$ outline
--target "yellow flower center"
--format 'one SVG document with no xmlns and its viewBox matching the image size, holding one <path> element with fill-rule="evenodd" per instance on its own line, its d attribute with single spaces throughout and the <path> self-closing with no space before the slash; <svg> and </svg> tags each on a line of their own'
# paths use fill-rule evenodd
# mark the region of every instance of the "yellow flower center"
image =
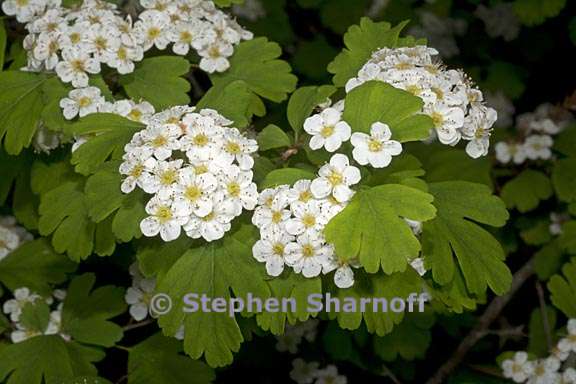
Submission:
<svg viewBox="0 0 576 384">
<path fill-rule="evenodd" d="M 332 186 L 336 186 L 342 184 L 343 180 L 343 176 L 339 173 L 335 171 L 332 171 L 330 175 L 329 175 L 327 179 L 331 184 Z"/>
<path fill-rule="evenodd" d="M 193 37 L 191 33 L 187 31 L 182 31 L 180 34 L 180 41 L 183 42 L 187 43 L 191 43 Z"/>
<path fill-rule="evenodd" d="M 215 219 L 216 215 L 213 211 L 212 212 L 202 218 L 202 220 L 206 222 L 211 221 L 214 219 Z"/>
<path fill-rule="evenodd" d="M 436 87 L 432 87 L 431 89 L 436 95 L 438 99 L 442 100 L 444 97 L 444 93 L 441 89 Z"/>
<path fill-rule="evenodd" d="M 189 200 L 193 202 L 197 200 L 202 196 L 203 192 L 198 186 L 194 185 L 187 187 L 186 191 L 185 192 L 185 197 Z"/>
<path fill-rule="evenodd" d="M 368 143 L 368 149 L 372 152 L 379 152 L 382 150 L 383 146 L 382 142 L 381 142 L 378 140 L 374 139 L 370 139 Z"/>
<path fill-rule="evenodd" d="M 117 52 L 117 58 L 123 61 L 127 59 L 127 52 L 125 48 L 124 47 L 120 47 Z"/>
<path fill-rule="evenodd" d="M 161 206 L 157 209 L 156 216 L 161 223 L 165 223 L 172 219 L 173 215 L 171 209 L 167 206 Z"/>
<path fill-rule="evenodd" d="M 194 166 L 195 172 L 198 175 L 203 174 L 208 172 L 208 166 L 205 164 L 201 164 Z"/>
<path fill-rule="evenodd" d="M 132 109 L 128 115 L 128 119 L 129 118 L 136 121 L 140 121 L 140 120 L 142 116 L 142 112 L 138 109 L 134 108 L 136 109 Z"/>
<path fill-rule="evenodd" d="M 57 30 L 58 24 L 56 23 L 48 23 L 46 27 L 49 32 L 53 32 Z"/>
<path fill-rule="evenodd" d="M 283 256 L 285 247 L 284 246 L 282 243 L 275 243 L 272 248 L 272 252 L 276 255 Z"/>
<path fill-rule="evenodd" d="M 98 50 L 104 50 L 107 48 L 108 44 L 107 40 L 103 37 L 97 37 L 94 42 L 95 45 Z"/>
<path fill-rule="evenodd" d="M 79 33 L 75 32 L 74 32 L 70 34 L 69 37 L 72 44 L 76 44 L 80 42 L 81 38 L 81 35 Z"/>
<path fill-rule="evenodd" d="M 177 180 L 178 174 L 176 170 L 170 169 L 162 173 L 160 177 L 160 181 L 162 185 L 170 185 L 176 182 Z"/>
<path fill-rule="evenodd" d="M 194 136 L 192 140 L 193 144 L 199 146 L 205 146 L 209 143 L 209 139 L 205 134 L 201 133 Z"/>
<path fill-rule="evenodd" d="M 78 105 L 82 108 L 88 107 L 88 106 L 92 104 L 92 100 L 88 97 L 84 96 L 78 100 Z"/>
<path fill-rule="evenodd" d="M 147 34 L 149 40 L 153 40 L 159 37 L 161 32 L 162 31 L 158 28 L 156 27 L 152 27 L 148 29 Z"/>
<path fill-rule="evenodd" d="M 314 256 L 314 249 L 312 245 L 308 244 L 307 244 L 302 247 L 302 253 L 304 257 L 310 257 Z"/>
<path fill-rule="evenodd" d="M 444 117 L 439 113 L 437 112 L 433 112 L 430 117 L 431 117 L 432 120 L 435 127 L 439 127 L 443 125 L 444 121 Z"/>
<path fill-rule="evenodd" d="M 216 59 L 214 58 L 218 58 L 221 56 L 218 47 L 213 46 L 208 50 L 208 54 L 211 58 Z"/>
<path fill-rule="evenodd" d="M 228 143 L 227 141 L 226 148 L 225 146 L 226 151 L 232 154 L 238 154 L 241 152 L 241 148 L 239 144 L 235 142 L 229 141 Z"/>
<path fill-rule="evenodd" d="M 320 132 L 321 136 L 325 138 L 327 138 L 333 135 L 335 129 L 334 126 L 324 126 Z"/>
<path fill-rule="evenodd" d="M 29 0 L 16 0 L 16 3 L 18 7 L 24 7 L 28 5 L 29 4 Z"/>
<path fill-rule="evenodd" d="M 71 61 L 71 65 L 72 69 L 76 72 L 85 72 L 84 63 L 84 61 L 76 59 Z"/>
<path fill-rule="evenodd" d="M 273 211 L 271 220 L 272 220 L 273 223 L 277 224 L 281 222 L 282 218 L 282 212 L 280 211 Z"/>
<path fill-rule="evenodd" d="M 163 146 L 167 144 L 168 141 L 166 137 L 162 135 L 158 135 L 151 143 L 153 147 L 158 148 Z"/>
<path fill-rule="evenodd" d="M 404 70 L 411 69 L 413 67 L 412 64 L 411 64 L 407 62 L 401 62 L 397 64 L 396 63 L 395 68 L 399 70 Z"/>
<path fill-rule="evenodd" d="M 316 219 L 313 215 L 309 214 L 306 214 L 302 217 L 302 221 L 305 227 L 309 228 L 314 226 L 316 223 Z"/>
<path fill-rule="evenodd" d="M 303 202 L 305 202 L 309 201 L 312 197 L 311 191 L 307 190 L 302 192 L 299 195 L 299 200 Z"/>
<path fill-rule="evenodd" d="M 237 197 L 240 195 L 241 189 L 240 185 L 239 184 L 235 182 L 232 182 L 227 185 L 227 190 L 229 195 L 233 197 Z"/>
<path fill-rule="evenodd" d="M 409 85 L 406 87 L 406 91 L 416 96 L 417 96 L 421 93 L 421 89 L 418 85 L 412 84 L 413 85 Z"/>
<path fill-rule="evenodd" d="M 142 174 L 144 170 L 144 166 L 141 164 L 137 164 L 130 170 L 129 175 L 130 176 L 136 178 L 140 177 Z"/>
</svg>

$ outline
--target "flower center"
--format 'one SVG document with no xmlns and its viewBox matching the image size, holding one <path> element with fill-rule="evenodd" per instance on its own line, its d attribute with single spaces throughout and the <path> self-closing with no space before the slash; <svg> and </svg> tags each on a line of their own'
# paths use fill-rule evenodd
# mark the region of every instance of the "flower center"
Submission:
<svg viewBox="0 0 576 384">
<path fill-rule="evenodd" d="M 209 139 L 208 138 L 205 134 L 201 133 L 194 136 L 192 140 L 193 144 L 199 146 L 205 146 L 209 143 Z"/>
<path fill-rule="evenodd" d="M 194 165 L 195 173 L 198 175 L 203 174 L 208 172 L 208 166 L 205 164 Z"/>
<path fill-rule="evenodd" d="M 277 242 L 272 247 L 272 252 L 276 255 L 283 256 L 284 254 L 284 250 L 285 248 L 283 243 Z"/>
<path fill-rule="evenodd" d="M 378 140 L 374 139 L 370 139 L 368 143 L 368 147 L 371 152 L 379 152 L 381 151 L 383 147 L 383 143 Z"/>
<path fill-rule="evenodd" d="M 302 217 L 302 221 L 305 227 L 308 228 L 313 227 L 316 223 L 316 217 L 311 214 L 306 214 Z"/>
<path fill-rule="evenodd" d="M 417 96 L 421 93 L 421 89 L 418 85 L 414 84 L 413 84 L 406 86 L 406 91 L 416 96 Z"/>
<path fill-rule="evenodd" d="M 273 223 L 277 224 L 281 222 L 282 218 L 282 212 L 278 211 L 273 211 L 271 220 L 272 220 Z"/>
<path fill-rule="evenodd" d="M 336 186 L 342 184 L 343 180 L 343 176 L 339 173 L 335 171 L 332 171 L 330 175 L 327 179 L 331 184 L 332 186 Z"/>
<path fill-rule="evenodd" d="M 195 185 L 194 185 L 187 187 L 187 188 L 185 192 L 185 197 L 189 200 L 193 202 L 199 199 L 202 195 L 203 194 L 202 189 Z"/>
<path fill-rule="evenodd" d="M 156 212 L 156 216 L 161 223 L 165 223 L 172 219 L 173 215 L 171 209 L 167 206 L 160 206 Z"/>
<path fill-rule="evenodd" d="M 76 60 L 72 60 L 71 63 L 72 69 L 76 72 L 85 72 L 84 63 L 84 61 L 83 60 L 75 59 Z"/>
<path fill-rule="evenodd" d="M 138 109 L 134 108 L 136 109 L 132 109 L 128 115 L 129 118 L 136 121 L 140 121 L 140 120 L 142 116 L 142 112 Z"/>
<path fill-rule="evenodd" d="M 103 37 L 100 36 L 95 39 L 94 44 L 98 50 L 106 50 L 108 45 L 108 44 L 107 40 Z"/>
<path fill-rule="evenodd" d="M 215 59 L 220 57 L 221 56 L 218 47 L 214 46 L 208 50 L 208 54 L 211 58 Z"/>
<path fill-rule="evenodd" d="M 439 127 L 443 125 L 444 121 L 444 119 L 443 115 L 437 112 L 433 112 L 430 116 L 432 120 L 435 127 Z"/>
<path fill-rule="evenodd" d="M 117 52 L 117 58 L 123 61 L 127 59 L 127 52 L 125 48 L 124 47 L 120 47 Z"/>
<path fill-rule="evenodd" d="M 236 182 L 232 182 L 227 185 L 227 190 L 229 195 L 233 197 L 237 197 L 240 195 L 241 189 L 240 185 Z"/>
<path fill-rule="evenodd" d="M 432 87 L 431 89 L 436 95 L 438 99 L 442 100 L 444 97 L 444 93 L 441 89 L 436 87 Z"/>
<path fill-rule="evenodd" d="M 214 211 L 212 211 L 207 215 L 202 218 L 202 220 L 206 222 L 211 221 L 215 219 L 216 215 Z"/>
<path fill-rule="evenodd" d="M 240 145 L 239 144 L 235 142 L 229 141 L 226 145 L 226 151 L 232 154 L 239 154 L 241 151 Z"/>
<path fill-rule="evenodd" d="M 149 40 L 153 40 L 159 37 L 161 32 L 161 31 L 159 28 L 155 27 L 150 27 L 147 32 L 148 38 Z"/>
<path fill-rule="evenodd" d="M 324 126 L 321 131 L 320 133 L 322 137 L 327 138 L 333 135 L 335 129 L 334 126 Z"/>
<path fill-rule="evenodd" d="M 302 248 L 302 253 L 304 257 L 310 257 L 314 256 L 314 250 L 313 246 L 309 244 L 305 244 Z"/>
<path fill-rule="evenodd" d="M 80 42 L 81 38 L 81 35 L 79 33 L 75 32 L 74 32 L 70 34 L 69 37 L 72 44 L 76 44 Z"/>
<path fill-rule="evenodd" d="M 160 179 L 161 184 L 166 186 L 174 183 L 178 180 L 177 179 L 178 174 L 176 170 L 170 169 L 168 170 L 167 170 L 161 174 Z"/>
<path fill-rule="evenodd" d="M 129 176 L 136 178 L 140 177 L 142 174 L 144 170 L 144 166 L 141 164 L 136 164 L 131 170 L 129 174 Z"/>
<path fill-rule="evenodd" d="M 311 191 L 307 190 L 302 192 L 299 195 L 299 200 L 303 202 L 305 202 L 309 201 L 312 197 Z"/>
<path fill-rule="evenodd" d="M 28 5 L 29 4 L 29 0 L 16 0 L 16 4 L 20 7 L 24 7 Z"/>
<path fill-rule="evenodd" d="M 192 35 L 190 32 L 186 31 L 182 31 L 180 34 L 180 41 L 183 42 L 187 43 L 191 43 L 192 39 Z"/>
<path fill-rule="evenodd" d="M 153 147 L 158 148 L 163 146 L 167 144 L 168 141 L 165 136 L 161 135 L 158 135 L 151 143 Z"/>
<path fill-rule="evenodd" d="M 78 101 L 78 104 L 80 108 L 85 108 L 91 105 L 92 103 L 92 99 L 86 96 L 82 96 Z"/>
</svg>

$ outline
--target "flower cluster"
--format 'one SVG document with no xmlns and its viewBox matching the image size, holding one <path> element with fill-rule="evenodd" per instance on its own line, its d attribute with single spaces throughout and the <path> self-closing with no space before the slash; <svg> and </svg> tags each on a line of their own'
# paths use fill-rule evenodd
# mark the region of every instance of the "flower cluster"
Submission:
<svg viewBox="0 0 576 384">
<path fill-rule="evenodd" d="M 559 341 L 549 357 L 542 359 L 534 360 L 530 360 L 528 355 L 525 351 L 516 352 L 512 358 L 504 360 L 501 365 L 505 377 L 511 379 L 517 383 L 542 384 L 555 383 L 572 384 L 576 384 L 576 369 L 569 367 L 563 367 L 563 363 L 569 359 L 570 354 L 576 353 L 576 319 L 570 319 L 567 325 L 567 329 L 568 335 Z"/>
<path fill-rule="evenodd" d="M 6 301 L 3 305 L 3 311 L 10 319 L 13 324 L 14 328 L 10 336 L 13 343 L 18 343 L 39 335 L 52 335 L 59 334 L 64 339 L 70 341 L 70 336 L 61 332 L 61 320 L 63 301 L 66 296 L 66 292 L 62 290 L 54 290 L 52 296 L 45 298 L 36 293 L 31 292 L 27 287 L 14 289 L 14 298 Z M 27 329 L 25 325 L 20 321 L 24 308 L 29 305 L 33 305 L 37 302 L 43 300 L 48 305 L 52 307 L 49 320 L 46 329 L 42 332 L 32 329 Z"/>
<path fill-rule="evenodd" d="M 309 145 L 312 150 L 316 150 L 323 148 L 330 152 L 334 152 L 340 148 L 344 142 L 349 140 L 354 148 L 352 154 L 355 161 L 362 165 L 370 165 L 375 168 L 383 168 L 389 165 L 393 156 L 399 155 L 402 151 L 402 147 L 399 142 L 391 139 L 392 134 L 388 125 L 380 122 L 376 122 L 372 124 L 370 134 L 359 132 L 352 133 L 351 128 L 347 122 L 341 119 L 344 106 L 343 100 L 334 104 L 307 118 L 304 123 L 304 130 L 312 136 L 310 140 Z"/>
<path fill-rule="evenodd" d="M 293 325 L 287 324 L 283 334 L 276 336 L 277 341 L 276 348 L 279 352 L 288 352 L 294 354 L 298 352 L 298 348 L 302 341 L 304 339 L 311 343 L 315 341 L 317 334 L 317 328 L 320 321 L 316 319 L 309 319 L 307 321 Z"/>
<path fill-rule="evenodd" d="M 15 250 L 24 242 L 32 239 L 32 235 L 23 228 L 17 225 L 15 217 L 5 216 L 0 218 L 0 261 L 10 253 Z"/>
<path fill-rule="evenodd" d="M 511 162 L 515 164 L 521 164 L 528 160 L 548 160 L 552 158 L 552 148 L 554 143 L 553 136 L 563 131 L 567 126 L 573 122 L 573 115 L 566 109 L 546 103 L 541 105 L 532 113 L 525 113 L 517 116 L 516 127 L 520 137 L 506 142 L 498 142 L 495 146 L 496 159 L 500 162 L 504 164 Z"/>
<path fill-rule="evenodd" d="M 319 368 L 319 362 L 305 362 L 302 358 L 298 358 L 292 361 L 293 368 L 290 373 L 290 378 L 299 384 L 347 384 L 347 378 L 344 376 L 339 374 L 336 365 L 329 365 L 322 369 Z"/>
<path fill-rule="evenodd" d="M 164 241 L 172 241 L 180 236 L 182 228 L 190 238 L 203 238 L 207 241 L 219 240 L 231 227 L 231 221 L 242 213 L 243 209 L 252 210 L 256 206 L 258 195 L 256 184 L 252 182 L 254 161 L 252 154 L 258 150 L 256 141 L 245 137 L 238 129 L 231 127 L 231 122 L 213 110 L 205 109 L 197 111 L 188 107 L 177 107 L 149 118 L 147 127 L 134 135 L 130 143 L 125 146 L 124 162 L 120 165 L 119 172 L 125 176 L 121 188 L 123 193 L 130 193 L 137 187 L 154 196 L 146 204 L 146 212 L 150 215 L 141 222 L 140 227 L 143 234 L 150 237 L 159 234 Z"/>
<path fill-rule="evenodd" d="M 79 89 L 88 86 L 89 75 L 100 73 L 104 64 L 122 74 L 134 72 L 135 63 L 142 60 L 145 52 L 154 47 L 164 51 L 171 43 L 174 54 L 185 55 L 193 48 L 201 58 L 200 68 L 208 72 L 222 72 L 229 68 L 228 58 L 233 54 L 235 44 L 252 38 L 252 34 L 244 29 L 225 13 L 216 8 L 212 1 L 200 0 L 141 0 L 141 4 L 145 9 L 134 23 L 130 16 L 123 17 L 114 4 L 101 0 L 85 0 L 80 6 L 72 8 L 63 7 L 60 0 L 6 0 L 1 7 L 7 15 L 15 15 L 18 21 L 25 23 L 29 33 L 24 41 L 24 47 L 28 53 L 28 65 L 26 69 L 32 71 L 55 71 L 61 80 Z"/>
<path fill-rule="evenodd" d="M 313 180 L 299 180 L 292 187 L 285 185 L 263 190 L 258 199 L 258 205 L 255 210 L 252 221 L 260 230 L 260 238 L 253 247 L 253 256 L 260 262 L 266 263 L 267 273 L 272 276 L 279 276 L 286 265 L 307 278 L 312 278 L 322 273 L 326 274 L 336 270 L 334 281 L 339 288 L 346 288 L 352 286 L 354 282 L 352 267 L 358 265 L 353 261 L 338 260 L 332 245 L 326 242 L 323 231 L 327 223 L 345 207 L 355 193 L 350 187 L 358 183 L 361 177 L 359 169 L 351 165 L 347 156 L 340 154 L 335 154 L 328 163 L 321 167 L 318 173 L 318 177 Z"/>
<path fill-rule="evenodd" d="M 372 58 L 362 67 L 357 76 L 347 81 L 346 88 L 348 92 L 367 81 L 374 80 L 382 81 L 409 92 L 421 98 L 424 104 L 422 112 L 431 117 L 434 124 L 436 135 L 441 143 L 449 145 L 455 145 L 461 140 L 469 141 L 465 150 L 470 157 L 477 158 L 487 154 L 492 127 L 498 117 L 496 111 L 484 105 L 482 92 L 475 87 L 471 81 L 462 71 L 445 69 L 441 63 L 434 61 L 432 57 L 438 53 L 435 49 L 424 46 L 415 47 L 385 48 L 373 53 Z"/>
</svg>

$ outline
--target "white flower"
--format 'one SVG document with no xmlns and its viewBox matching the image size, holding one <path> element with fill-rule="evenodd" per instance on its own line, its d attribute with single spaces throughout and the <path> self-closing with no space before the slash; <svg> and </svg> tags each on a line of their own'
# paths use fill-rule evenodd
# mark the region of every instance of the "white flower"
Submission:
<svg viewBox="0 0 576 384">
<path fill-rule="evenodd" d="M 319 366 L 319 363 L 315 362 L 306 363 L 303 359 L 299 358 L 292 361 L 292 369 L 290 372 L 290 378 L 299 384 L 311 384 L 316 378 Z"/>
<path fill-rule="evenodd" d="M 119 37 L 119 33 L 115 25 L 97 24 L 90 27 L 86 35 L 87 48 L 94 58 L 101 62 L 108 62 L 111 56 L 121 45 L 121 41 Z"/>
<path fill-rule="evenodd" d="M 203 238 L 207 241 L 214 241 L 222 238 L 226 232 L 230 230 L 231 226 L 230 222 L 234 219 L 236 212 L 234 203 L 229 200 L 226 200 L 222 192 L 218 192 L 212 195 L 212 211 L 202 217 L 192 216 L 189 221 L 184 227 L 187 235 L 192 238 Z"/>
<path fill-rule="evenodd" d="M 286 253 L 286 246 L 292 242 L 295 238 L 282 231 L 269 231 L 259 240 L 254 245 L 252 249 L 254 258 L 260 262 L 266 263 L 266 271 L 271 276 L 278 276 L 283 272 L 284 268 Z"/>
<path fill-rule="evenodd" d="M 41 6 L 42 2 L 39 0 L 5 0 L 2 4 L 2 11 L 7 15 L 12 16 L 16 16 L 17 21 L 21 23 L 26 23 L 32 20 L 37 14 L 41 12 L 42 8 Z"/>
<path fill-rule="evenodd" d="M 370 135 L 359 132 L 352 133 L 351 142 L 354 147 L 353 152 L 353 157 L 359 164 L 364 165 L 369 164 L 376 168 L 381 168 L 386 167 L 391 163 L 392 156 L 399 155 L 402 151 L 402 146 L 398 141 L 390 140 L 392 134 L 387 124 L 376 122 L 371 125 Z"/>
<path fill-rule="evenodd" d="M 300 202 L 305 203 L 309 202 L 310 200 L 314 198 L 310 190 L 311 180 L 299 180 L 294 183 L 292 188 L 288 191 L 288 195 L 290 200 L 292 204 Z"/>
<path fill-rule="evenodd" d="M 60 79 L 64 82 L 67 83 L 71 82 L 74 87 L 79 88 L 88 86 L 88 73 L 95 74 L 100 72 L 100 63 L 96 60 L 90 57 L 88 53 L 76 48 L 71 48 L 62 50 L 62 60 L 56 65 L 55 70 Z"/>
<path fill-rule="evenodd" d="M 338 372 L 337 367 L 333 365 L 330 365 L 325 368 L 317 371 L 316 375 L 317 379 L 315 384 L 347 384 L 347 379 L 344 375 L 339 375 Z"/>
<path fill-rule="evenodd" d="M 166 242 L 174 240 L 180 236 L 181 228 L 188 220 L 189 212 L 177 212 L 174 208 L 171 200 L 162 200 L 157 197 L 153 197 L 146 205 L 146 211 L 150 216 L 144 219 L 140 224 L 140 228 L 143 234 L 148 237 L 152 237 L 160 234 L 161 238 Z"/>
<path fill-rule="evenodd" d="M 576 353 L 576 319 L 569 319 L 567 326 L 568 336 L 560 340 L 557 345 L 558 349 L 562 352 L 572 352 Z"/>
<path fill-rule="evenodd" d="M 142 321 L 148 316 L 150 301 L 155 290 L 156 284 L 155 279 L 140 279 L 133 282 L 133 286 L 127 289 L 125 296 L 126 303 L 130 305 L 129 312 L 133 319 L 137 321 Z"/>
<path fill-rule="evenodd" d="M 290 203 L 290 199 L 287 186 L 283 186 L 275 189 L 267 189 L 261 192 L 258 203 L 259 205 L 254 211 L 252 219 L 252 223 L 265 232 L 276 230 L 284 230 L 285 222 L 290 218 L 291 214 L 290 210 L 287 209 Z"/>
<path fill-rule="evenodd" d="M 516 352 L 513 359 L 508 359 L 503 361 L 502 364 L 503 373 L 504 377 L 512 379 L 515 383 L 522 383 L 526 381 L 534 372 L 534 365 L 532 362 L 528 361 L 528 357 L 527 353 L 522 351 L 523 352 Z"/>
<path fill-rule="evenodd" d="M 171 31 L 170 39 L 174 42 L 173 48 L 173 52 L 181 56 L 187 55 L 191 46 L 198 49 L 203 46 L 205 42 L 203 36 L 203 29 L 206 26 L 198 20 L 193 20 L 189 22 L 179 22 Z"/>
<path fill-rule="evenodd" d="M 234 50 L 232 44 L 219 41 L 210 45 L 206 48 L 197 52 L 202 58 L 199 64 L 200 68 L 208 73 L 223 72 L 229 68 L 230 64 L 227 58 L 233 55 Z"/>
<path fill-rule="evenodd" d="M 534 160 L 541 159 L 545 160 L 550 159 L 552 155 L 551 148 L 553 144 L 553 141 L 551 137 L 547 135 L 532 135 L 527 137 L 524 144 L 526 155 L 529 159 Z"/>
<path fill-rule="evenodd" d="M 309 144 L 311 149 L 316 150 L 323 147 L 329 152 L 334 152 L 341 147 L 342 143 L 350 139 L 351 129 L 347 122 L 341 120 L 341 112 L 333 108 L 326 108 L 320 113 L 307 118 L 304 123 L 304 130 L 312 136 Z"/>
<path fill-rule="evenodd" d="M 496 159 L 502 163 L 507 163 L 511 160 L 516 164 L 520 164 L 524 162 L 527 156 L 526 149 L 524 145 L 511 142 L 510 143 L 502 142 L 498 142 L 495 146 Z"/>
<path fill-rule="evenodd" d="M 555 383 L 558 378 L 558 371 L 560 367 L 560 361 L 554 357 L 549 357 L 542 360 L 537 361 L 534 365 L 534 370 L 531 377 L 527 381 L 528 384 L 546 384 Z"/>
<path fill-rule="evenodd" d="M 120 164 L 119 170 L 120 174 L 127 176 L 123 181 L 121 187 L 121 191 L 124 193 L 129 193 L 133 191 L 138 184 L 141 189 L 144 182 L 152 176 L 146 166 L 145 161 L 146 157 L 142 150 L 138 148 L 124 155 L 124 162 Z"/>
<path fill-rule="evenodd" d="M 4 258 L 10 253 L 16 249 L 20 245 L 20 241 L 19 237 L 16 233 L 11 230 L 0 225 L 0 261 Z"/>
<path fill-rule="evenodd" d="M 10 319 L 14 322 L 18 322 L 23 309 L 26 304 L 30 303 L 34 303 L 37 299 L 41 299 L 41 296 L 35 293 L 31 293 L 29 289 L 25 287 L 14 289 L 13 296 L 14 294 L 14 299 L 7 300 L 3 305 L 3 310 L 5 314 L 10 315 Z"/>
<path fill-rule="evenodd" d="M 570 220 L 570 215 L 566 214 L 551 212 L 550 215 L 550 220 L 551 222 L 549 226 L 549 230 L 552 235 L 557 236 L 563 233 L 562 228 L 562 227 L 564 223 Z"/>
<path fill-rule="evenodd" d="M 317 276 L 321 273 L 323 264 L 325 263 L 326 259 L 332 255 L 333 251 L 331 247 L 325 244 L 319 239 L 317 237 L 313 237 L 306 233 L 305 233 L 297 237 L 296 241 L 287 245 L 285 250 L 286 254 L 285 258 L 286 264 L 292 267 L 296 273 L 302 273 L 304 277 L 309 278 Z"/>
<path fill-rule="evenodd" d="M 428 112 L 429 116 L 431 117 L 439 139 L 441 143 L 451 145 L 457 144 L 461 137 L 461 132 L 458 130 L 464 125 L 464 113 L 461 108 L 447 106 L 442 103 L 437 103 Z"/>
<path fill-rule="evenodd" d="M 33 49 L 33 55 L 35 59 L 43 62 L 46 69 L 49 70 L 54 70 L 60 59 L 58 54 L 60 49 L 59 35 L 55 34 L 40 34 L 37 40 Z"/>
<path fill-rule="evenodd" d="M 142 48 L 138 46 L 118 45 L 115 49 L 110 52 L 108 56 L 107 65 L 111 67 L 116 69 L 119 74 L 124 74 L 133 73 L 135 66 L 134 62 L 138 62 L 142 60 L 144 53 Z"/>
<path fill-rule="evenodd" d="M 324 227 L 328 221 L 322 202 L 317 200 L 311 200 L 305 203 L 299 202 L 291 203 L 291 210 L 294 217 L 288 220 L 285 225 L 285 228 L 288 233 L 292 235 L 300 235 L 304 233 L 307 233 L 315 237 L 319 236 Z"/>
<path fill-rule="evenodd" d="M 11 333 L 10 337 L 12 342 L 15 343 L 19 343 L 36 336 L 42 335 L 42 333 L 38 331 L 30 329 L 26 329 L 22 324 L 18 323 L 17 322 L 16 327 L 17 329 Z"/>
<path fill-rule="evenodd" d="M 361 177 L 359 169 L 353 166 L 350 166 L 348 157 L 342 154 L 334 154 L 330 160 L 330 163 L 321 167 L 318 173 L 320 177 L 313 180 L 310 187 L 311 191 L 316 198 L 324 198 L 331 195 L 339 202 L 344 202 L 350 200 L 354 192 L 348 187 L 355 184 L 360 181 Z"/>
<path fill-rule="evenodd" d="M 166 124 L 162 125 L 150 125 L 142 132 L 141 137 L 145 144 L 145 146 L 149 146 L 153 151 L 154 156 L 159 160 L 166 160 L 171 156 L 173 151 L 179 149 L 180 147 L 179 139 L 181 134 L 181 130 L 179 126 L 172 124 Z"/>
<path fill-rule="evenodd" d="M 410 262 L 410 266 L 421 276 L 425 275 L 426 271 L 424 263 L 424 259 L 420 257 L 414 259 Z"/>
<path fill-rule="evenodd" d="M 167 161 L 156 161 L 153 159 L 149 159 L 145 162 L 145 166 L 150 169 L 150 173 L 142 176 L 142 188 L 146 193 L 157 194 L 160 199 L 167 199 L 173 196 L 175 187 L 179 179 L 179 172 L 182 166 L 183 162 L 182 160 Z"/>
<path fill-rule="evenodd" d="M 152 10 L 141 13 L 139 21 L 134 24 L 134 36 L 138 42 L 142 45 L 143 49 L 147 50 L 154 46 L 160 50 L 164 50 L 170 42 L 169 28 L 170 19 L 165 13 L 155 10 Z"/>
<path fill-rule="evenodd" d="M 223 141 L 223 152 L 219 157 L 223 165 L 230 164 L 235 160 L 236 160 L 241 170 L 248 170 L 252 168 L 254 164 L 254 160 L 251 154 L 257 151 L 258 147 L 256 140 L 246 138 L 240 134 L 240 132 L 235 128 L 230 128 L 225 131 L 222 139 Z"/>
<path fill-rule="evenodd" d="M 210 173 L 196 174 L 194 167 L 187 167 L 179 170 L 178 181 L 174 188 L 175 200 L 175 206 L 179 209 L 187 210 L 200 217 L 204 217 L 213 211 L 213 203 L 212 194 L 216 191 L 218 184 L 216 177 Z"/>
<path fill-rule="evenodd" d="M 105 101 L 104 97 L 102 96 L 99 88 L 95 87 L 88 87 L 71 90 L 69 93 L 68 98 L 63 98 L 59 104 L 63 110 L 63 114 L 66 119 L 70 120 L 76 117 L 76 116 L 83 117 L 89 114 L 96 113 L 98 109 Z"/>
<path fill-rule="evenodd" d="M 236 215 L 240 215 L 243 208 L 247 210 L 253 210 L 257 204 L 258 198 L 258 193 L 256 184 L 252 182 L 253 176 L 252 171 L 242 171 L 238 166 L 232 165 L 224 169 L 219 178 L 225 193 L 225 197 L 235 205 Z"/>
<path fill-rule="evenodd" d="M 333 252 L 324 262 L 322 270 L 323 274 L 327 274 L 334 270 L 335 270 L 334 278 L 334 282 L 337 287 L 343 289 L 351 287 L 354 285 L 354 273 L 351 267 L 357 268 L 361 267 L 357 260 L 352 260 L 348 261 L 338 260 L 335 254 Z"/>
<path fill-rule="evenodd" d="M 569 367 L 570 368 L 566 368 L 562 375 L 562 379 L 561 384 L 576 384 L 576 369 Z"/>
<path fill-rule="evenodd" d="M 147 123 L 149 118 L 153 115 L 155 111 L 153 106 L 149 102 L 144 101 L 137 103 L 131 100 L 121 100 L 114 103 L 111 111 L 103 110 L 99 112 L 106 112 L 115 113 L 119 115 L 138 122 Z"/>
</svg>

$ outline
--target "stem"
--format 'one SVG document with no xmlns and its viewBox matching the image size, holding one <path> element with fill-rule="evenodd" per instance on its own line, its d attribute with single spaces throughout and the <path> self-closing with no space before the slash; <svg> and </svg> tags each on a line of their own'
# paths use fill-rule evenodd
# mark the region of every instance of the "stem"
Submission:
<svg viewBox="0 0 576 384">
<path fill-rule="evenodd" d="M 527 263 L 522 266 L 514 275 L 510 290 L 502 296 L 496 297 L 493 299 L 479 319 L 478 323 L 461 342 L 451 356 L 436 372 L 425 384 L 440 384 L 457 368 L 471 348 L 483 337 L 487 334 L 486 331 L 492 323 L 498 316 L 514 295 L 519 289 L 534 273 L 533 266 L 533 259 L 530 259 Z"/>
<path fill-rule="evenodd" d="M 148 320 L 141 322 L 127 325 L 123 327 L 123 330 L 124 332 L 142 327 L 144 327 L 154 322 L 156 320 L 152 319 L 148 319 Z"/>
<path fill-rule="evenodd" d="M 543 289 L 541 283 L 537 280 L 535 284 L 538 296 L 543 326 L 546 338 L 547 345 L 549 350 L 553 349 L 550 327 L 549 323 L 546 308 L 546 304 Z"/>
</svg>

